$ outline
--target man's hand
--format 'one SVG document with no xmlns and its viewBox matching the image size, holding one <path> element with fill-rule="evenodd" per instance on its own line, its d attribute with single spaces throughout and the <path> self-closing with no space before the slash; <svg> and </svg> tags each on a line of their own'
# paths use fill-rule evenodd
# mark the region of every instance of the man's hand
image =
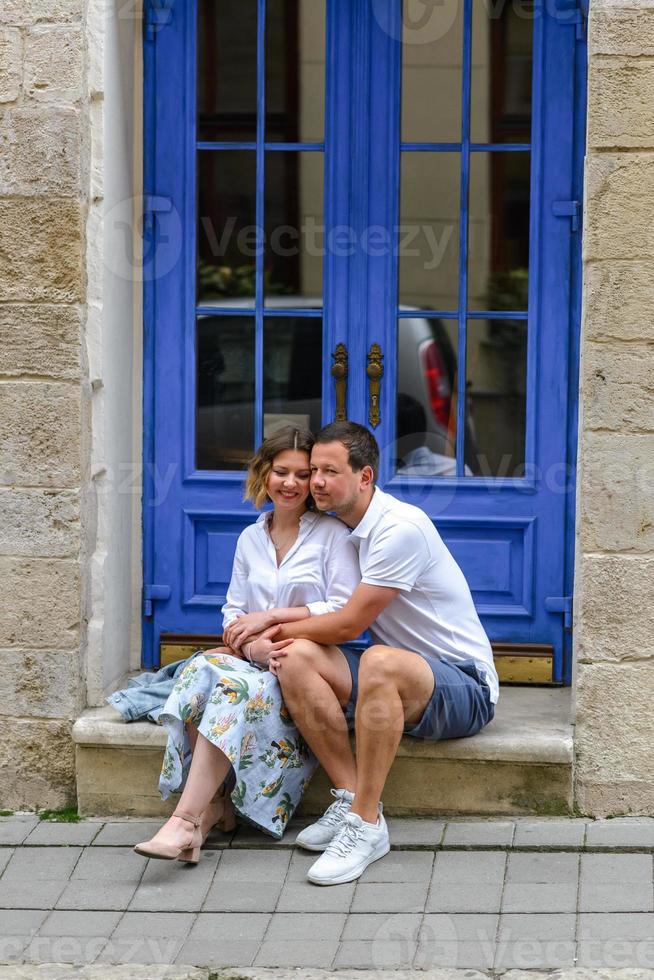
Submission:
<svg viewBox="0 0 654 980">
<path fill-rule="evenodd" d="M 258 611 L 242 615 L 232 622 L 225 630 L 223 636 L 225 643 L 235 649 L 241 648 L 242 644 L 252 637 L 262 632 L 273 625 L 274 621 L 269 611 Z"/>
<path fill-rule="evenodd" d="M 274 641 L 269 634 L 276 632 L 279 628 L 275 626 L 268 630 L 252 642 L 249 652 L 251 659 L 258 664 L 268 666 L 272 673 L 276 675 L 276 664 L 272 668 L 270 664 L 271 657 L 274 661 L 293 641 L 289 639 Z"/>
</svg>

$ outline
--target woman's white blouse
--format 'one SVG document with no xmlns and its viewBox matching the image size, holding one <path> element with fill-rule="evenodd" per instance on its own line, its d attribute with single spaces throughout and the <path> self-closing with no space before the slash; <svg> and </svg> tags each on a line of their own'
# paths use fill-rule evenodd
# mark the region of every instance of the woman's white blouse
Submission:
<svg viewBox="0 0 654 980">
<path fill-rule="evenodd" d="M 343 607 L 361 581 L 357 552 L 349 540 L 349 529 L 336 518 L 310 511 L 302 515 L 297 539 L 277 568 L 275 549 L 267 529 L 268 512 L 262 513 L 256 523 L 247 527 L 238 538 L 230 584 L 222 610 L 224 630 L 235 618 L 245 613 L 275 608 L 307 606 L 312 616 L 333 612 Z"/>
</svg>

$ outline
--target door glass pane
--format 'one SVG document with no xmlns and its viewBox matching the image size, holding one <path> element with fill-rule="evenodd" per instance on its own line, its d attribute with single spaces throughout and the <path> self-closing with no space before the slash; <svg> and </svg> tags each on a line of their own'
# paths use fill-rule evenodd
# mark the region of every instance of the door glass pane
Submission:
<svg viewBox="0 0 654 980">
<path fill-rule="evenodd" d="M 526 152 L 479 152 L 471 154 L 470 171 L 468 289 L 468 308 L 474 310 L 508 310 L 521 311 L 527 309 L 528 283 L 530 203 L 530 154 Z"/>
<path fill-rule="evenodd" d="M 400 228 L 398 240 L 400 303 L 406 306 L 443 310 L 456 310 L 458 303 L 459 221 L 459 194 L 460 154 L 445 152 L 411 152 L 403 152 L 401 159 Z"/>
<path fill-rule="evenodd" d="M 308 305 L 319 305 L 322 294 L 323 242 L 323 154 L 319 152 L 289 152 L 267 152 L 265 185 L 266 233 L 265 284 L 266 304 L 270 304 L 272 297 L 283 295 L 298 297 L 308 301 Z"/>
<path fill-rule="evenodd" d="M 316 431 L 321 427 L 322 367 L 322 320 L 318 318 L 268 317 L 264 322 L 264 437 L 268 436 L 277 426 L 294 423 Z"/>
<path fill-rule="evenodd" d="M 267 0 L 266 49 L 266 139 L 271 142 L 322 141 L 324 132 L 325 36 L 326 0 Z"/>
<path fill-rule="evenodd" d="M 256 134 L 257 78 L 256 68 L 257 0 L 199 0 L 197 37 L 198 53 L 197 95 L 198 101 L 198 139 L 205 141 L 254 141 Z"/>
<path fill-rule="evenodd" d="M 470 460 L 475 473 L 484 476 L 524 477 L 525 448 L 527 342 L 527 320 L 468 320 L 466 368 L 469 419 L 466 428 L 466 458 Z"/>
<path fill-rule="evenodd" d="M 198 233 L 198 301 L 216 305 L 237 298 L 254 297 L 255 287 L 256 240 L 255 223 L 255 184 L 256 164 L 254 151 L 205 151 L 198 152 L 197 160 L 198 200 L 197 211 Z"/>
<path fill-rule="evenodd" d="M 254 320 L 248 317 L 234 316 L 210 317 L 198 317 L 197 325 L 196 456 L 197 469 L 241 470 L 246 468 L 254 447 Z"/>
<path fill-rule="evenodd" d="M 473 3 L 473 30 L 471 92 L 471 138 L 473 142 L 530 142 L 534 7 L 530 0 L 517 4 L 506 1 L 498 3 Z"/>
<path fill-rule="evenodd" d="M 427 477 L 456 476 L 456 426 L 457 321 L 418 317 L 398 319 L 396 430 L 395 463 L 398 475 Z"/>
<path fill-rule="evenodd" d="M 423 0 L 403 0 L 402 99 L 401 137 L 404 142 L 458 142 L 461 138 L 461 73 L 463 26 L 463 3 L 459 0 L 442 0 L 436 3 Z"/>
</svg>

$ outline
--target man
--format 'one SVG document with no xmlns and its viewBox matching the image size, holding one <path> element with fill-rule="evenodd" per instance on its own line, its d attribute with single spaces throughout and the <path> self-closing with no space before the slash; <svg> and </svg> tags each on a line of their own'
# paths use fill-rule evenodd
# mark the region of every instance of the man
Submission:
<svg viewBox="0 0 654 980">
<path fill-rule="evenodd" d="M 311 490 L 318 510 L 334 512 L 353 529 L 349 540 L 358 550 L 362 581 L 342 610 L 271 628 L 267 635 L 295 641 L 271 656 L 270 667 L 278 676 L 290 714 L 333 782 L 335 801 L 320 819 L 299 834 L 296 843 L 311 850 L 324 852 L 307 873 L 310 881 L 326 885 L 355 880 L 369 864 L 386 854 L 390 847 L 380 796 L 402 735 L 435 740 L 473 735 L 492 719 L 500 691 L 490 644 L 479 621 L 466 580 L 427 515 L 418 508 L 399 501 L 375 487 L 379 453 L 373 434 L 354 422 L 328 424 L 318 435 L 311 456 Z M 360 654 L 337 645 L 353 640 L 369 627 L 375 644 Z M 347 733 L 355 708 L 356 764 Z"/>
</svg>

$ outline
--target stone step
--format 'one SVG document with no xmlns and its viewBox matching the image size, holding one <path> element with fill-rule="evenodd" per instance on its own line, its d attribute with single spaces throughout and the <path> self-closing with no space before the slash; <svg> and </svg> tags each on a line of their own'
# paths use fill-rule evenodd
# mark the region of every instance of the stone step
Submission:
<svg viewBox="0 0 654 980">
<path fill-rule="evenodd" d="M 567 814 L 572 812 L 573 790 L 573 732 L 570 688 L 502 687 L 495 717 L 481 732 L 472 737 L 431 743 L 403 737 L 383 793 L 385 812 L 392 816 L 459 814 Z M 149 722 L 126 723 L 114 708 L 108 706 L 87 709 L 74 724 L 79 812 L 85 816 L 163 816 L 173 811 L 178 797 L 162 802 L 157 787 L 166 736 L 165 730 Z M 329 782 L 324 771 L 318 769 L 297 813 L 311 815 L 321 812 L 329 801 Z"/>
</svg>

